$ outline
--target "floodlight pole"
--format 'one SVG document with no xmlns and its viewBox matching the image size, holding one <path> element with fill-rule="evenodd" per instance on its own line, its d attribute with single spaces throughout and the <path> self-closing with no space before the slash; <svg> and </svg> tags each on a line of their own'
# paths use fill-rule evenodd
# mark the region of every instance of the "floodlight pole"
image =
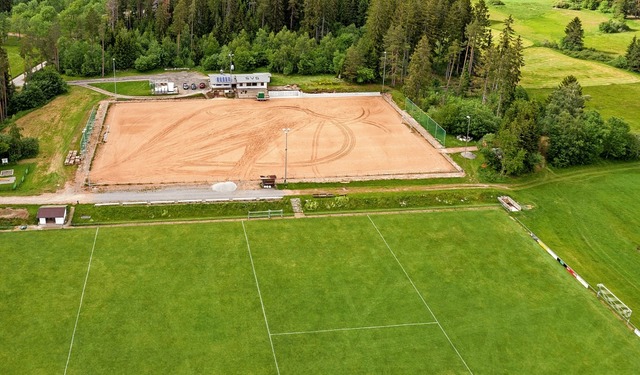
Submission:
<svg viewBox="0 0 640 375">
<path fill-rule="evenodd" d="M 381 93 L 384 93 L 384 89 L 386 72 L 386 67 L 387 53 L 388 52 L 384 51 L 383 64 L 383 76 Z"/>
<path fill-rule="evenodd" d="M 288 154 L 288 133 L 289 133 L 291 129 L 289 128 L 284 128 L 282 129 L 285 135 L 285 158 L 284 177 L 284 183 L 286 186 L 287 182 L 287 174 Z"/>
<path fill-rule="evenodd" d="M 115 58 L 112 58 L 113 68 L 113 72 L 114 90 L 114 95 L 116 102 L 117 100 L 117 92 L 116 75 L 115 62 Z"/>
<path fill-rule="evenodd" d="M 468 150 L 469 135 L 470 123 L 470 117 L 468 114 L 466 117 L 468 121 L 467 134 L 466 136 L 465 151 L 464 150 L 465 154 L 466 154 Z"/>
</svg>

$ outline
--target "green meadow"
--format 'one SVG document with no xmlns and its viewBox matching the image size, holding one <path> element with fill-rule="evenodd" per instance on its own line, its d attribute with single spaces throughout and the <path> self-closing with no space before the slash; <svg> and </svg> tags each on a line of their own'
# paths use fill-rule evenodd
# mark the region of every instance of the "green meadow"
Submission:
<svg viewBox="0 0 640 375">
<path fill-rule="evenodd" d="M 640 103 L 637 99 L 639 92 L 640 75 L 598 62 L 578 59 L 567 56 L 556 50 L 541 46 L 548 42 L 559 43 L 564 35 L 564 28 L 575 16 L 581 19 L 585 33 L 585 47 L 611 54 L 611 58 L 625 54 L 629 44 L 640 28 L 640 20 L 630 19 L 626 23 L 632 28 L 630 32 L 614 34 L 606 34 L 599 31 L 598 25 L 610 19 L 611 14 L 605 14 L 598 11 L 558 9 L 553 8 L 554 0 L 504 0 L 505 6 L 490 6 L 490 12 L 494 34 L 498 35 L 503 26 L 503 21 L 511 14 L 514 19 L 514 30 L 523 38 L 525 65 L 522 70 L 522 78 L 520 84 L 528 90 L 533 97 L 543 98 L 555 87 L 567 76 L 572 75 L 576 77 L 584 89 L 584 93 L 590 97 L 586 107 L 598 110 L 605 118 L 616 116 L 624 119 L 636 132 L 640 132 Z"/>
<path fill-rule="evenodd" d="M 57 231 L 3 233 L 0 254 L 0 321 L 0 373 L 111 373 L 115 367 L 122 373 L 224 374 L 233 373 L 271 374 L 382 373 L 535 373 L 634 374 L 639 366 L 640 341 L 601 303 L 530 239 L 527 233 L 500 209 L 473 211 L 245 221 L 221 223 L 88 228 Z"/>
<path fill-rule="evenodd" d="M 531 204 L 533 209 L 519 214 L 517 218 L 521 220 L 562 258 L 593 286 L 602 282 L 633 310 L 640 312 L 640 219 L 638 215 L 637 188 L 640 183 L 640 164 L 636 163 L 609 165 L 598 168 L 577 168 L 560 172 L 550 183 L 540 182 L 531 187 L 521 189 L 514 194 L 524 204 Z M 640 318 L 632 316 L 632 322 L 640 325 Z"/>
<path fill-rule="evenodd" d="M 493 27 L 498 33 L 502 28 L 502 23 L 510 14 L 515 19 L 514 29 L 524 40 L 537 45 L 547 42 L 559 42 L 564 36 L 564 30 L 567 24 L 575 17 L 580 17 L 585 33 L 585 47 L 620 55 L 624 54 L 633 37 L 640 28 L 640 20 L 631 19 L 626 21 L 632 30 L 628 32 L 615 34 L 606 34 L 599 31 L 599 24 L 610 19 L 613 15 L 603 13 L 598 11 L 558 9 L 552 6 L 558 1 L 552 0 L 503 0 L 504 6 L 490 6 L 490 11 Z"/>
</svg>

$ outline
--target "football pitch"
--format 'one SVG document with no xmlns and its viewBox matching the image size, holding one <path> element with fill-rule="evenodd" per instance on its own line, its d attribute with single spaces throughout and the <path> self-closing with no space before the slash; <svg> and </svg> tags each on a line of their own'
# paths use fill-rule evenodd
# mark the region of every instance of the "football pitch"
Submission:
<svg viewBox="0 0 640 375">
<path fill-rule="evenodd" d="M 530 373 L 633 374 L 640 368 L 640 339 L 531 240 L 524 231 L 501 210 L 397 214 L 283 220 L 93 228 L 55 231 L 1 233 L 0 238 L 0 373 L 61 374 L 196 374 L 439 374 Z"/>
</svg>

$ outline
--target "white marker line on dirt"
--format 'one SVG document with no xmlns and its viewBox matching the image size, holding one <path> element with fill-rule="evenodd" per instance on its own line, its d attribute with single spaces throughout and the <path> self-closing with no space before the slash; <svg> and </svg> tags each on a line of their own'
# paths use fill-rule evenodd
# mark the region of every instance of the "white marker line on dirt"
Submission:
<svg viewBox="0 0 640 375">
<path fill-rule="evenodd" d="M 64 371 L 64 374 L 66 375 L 72 352 L 72 349 L 77 328 L 80 314 L 83 303 L 86 287 L 90 271 L 92 262 L 92 258 L 94 253 L 96 243 L 99 230 L 97 227 L 94 239 L 93 244 L 89 261 L 86 274 L 82 291 L 79 305 L 72 335 L 67 359 Z"/>
<path fill-rule="evenodd" d="M 265 324 L 268 334 L 273 356 L 277 372 L 278 375 L 280 375 L 280 373 L 276 355 L 272 337 L 268 322 L 259 284 L 255 268 L 250 246 L 247 233 L 243 219 L 242 224 L 251 264 L 255 281 L 260 301 Z"/>
<path fill-rule="evenodd" d="M 368 218 L 377 232 L 396 261 L 413 287 L 415 291 L 433 317 L 451 346 L 458 356 L 470 374 L 474 374 L 473 373 L 460 353 L 450 338 L 429 306 L 424 298 L 396 255 L 390 247 L 386 240 L 378 228 L 369 215 L 367 215 Z"/>
<path fill-rule="evenodd" d="M 426 322 L 424 323 L 416 323 L 396 324 L 390 325 L 370 326 L 360 327 L 342 328 L 330 329 L 307 331 L 290 332 L 276 333 L 271 334 L 274 336 L 297 335 L 308 334 L 325 333 L 347 331 L 367 330 L 380 329 L 391 328 L 406 327 L 415 326 L 436 325 L 439 323 L 435 322 Z"/>
</svg>

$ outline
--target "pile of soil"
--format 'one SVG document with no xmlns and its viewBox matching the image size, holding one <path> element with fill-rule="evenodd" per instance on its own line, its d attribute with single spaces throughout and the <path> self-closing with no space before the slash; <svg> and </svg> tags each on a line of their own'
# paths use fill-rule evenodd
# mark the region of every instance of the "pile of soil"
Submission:
<svg viewBox="0 0 640 375">
<path fill-rule="evenodd" d="M 22 209 L 4 208 L 0 208 L 0 219 L 27 219 L 29 218 L 29 214 L 27 209 Z"/>
</svg>

